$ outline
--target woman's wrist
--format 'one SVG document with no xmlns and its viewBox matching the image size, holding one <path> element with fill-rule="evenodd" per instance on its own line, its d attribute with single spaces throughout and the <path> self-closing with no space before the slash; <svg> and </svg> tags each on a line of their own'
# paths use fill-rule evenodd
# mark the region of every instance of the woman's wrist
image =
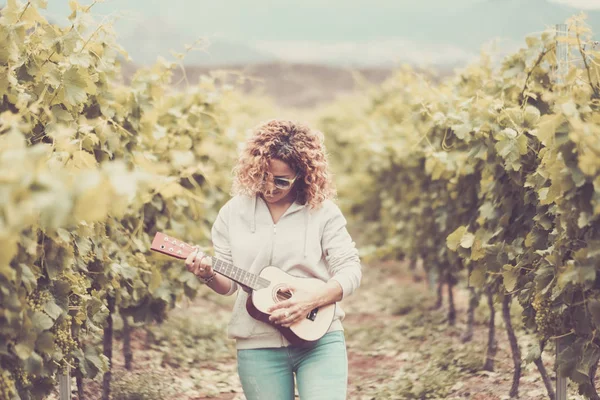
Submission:
<svg viewBox="0 0 600 400">
<path fill-rule="evenodd" d="M 216 274 L 214 271 L 212 274 L 207 277 L 205 277 L 199 276 L 199 277 L 203 282 L 203 283 L 208 285 L 211 282 L 215 279 L 216 275 Z"/>
<path fill-rule="evenodd" d="M 315 308 L 324 306 L 330 304 L 335 303 L 341 300 L 343 296 L 343 291 L 341 285 L 335 280 L 331 280 L 321 289 L 314 293 L 313 299 L 313 304 Z"/>
</svg>

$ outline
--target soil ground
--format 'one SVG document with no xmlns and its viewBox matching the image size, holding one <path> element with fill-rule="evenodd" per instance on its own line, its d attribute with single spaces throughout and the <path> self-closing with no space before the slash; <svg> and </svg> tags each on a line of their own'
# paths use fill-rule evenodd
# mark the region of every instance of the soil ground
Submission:
<svg viewBox="0 0 600 400">
<path fill-rule="evenodd" d="M 433 310 L 435 291 L 428 286 L 423 276 L 414 277 L 405 264 L 397 262 L 373 262 L 365 265 L 361 288 L 342 302 L 347 315 L 344 322 L 349 362 L 348 398 L 360 400 L 381 399 L 451 399 L 500 400 L 509 398 L 513 367 L 511 353 L 499 312 L 495 313 L 498 345 L 494 371 L 482 371 L 487 346 L 489 311 L 483 301 L 477 309 L 473 340 L 463 344 L 461 337 L 466 328 L 466 313 L 469 293 L 463 286 L 455 289 L 457 321 L 453 327 L 448 324 L 445 297 L 442 309 Z M 201 295 L 171 312 L 167 321 L 149 329 L 135 329 L 132 335 L 134 359 L 133 372 L 125 371 L 121 340 L 115 340 L 113 367 L 113 399 L 123 399 L 236 400 L 244 399 L 236 371 L 235 350 L 232 341 L 225 338 L 225 330 L 233 300 L 210 293 L 203 288 Z M 522 399 L 536 400 L 547 399 L 548 395 L 536 367 L 531 363 L 524 366 L 519 393 Z M 523 359 L 535 338 L 522 330 L 518 304 L 512 304 L 513 323 L 516 327 Z M 99 399 L 101 392 L 100 381 L 85 380 L 86 399 Z M 553 348 L 548 348 L 543 357 L 549 373 L 553 377 Z M 135 390 L 148 392 L 150 397 L 134 397 Z M 569 387 L 569 399 L 581 398 Z"/>
</svg>

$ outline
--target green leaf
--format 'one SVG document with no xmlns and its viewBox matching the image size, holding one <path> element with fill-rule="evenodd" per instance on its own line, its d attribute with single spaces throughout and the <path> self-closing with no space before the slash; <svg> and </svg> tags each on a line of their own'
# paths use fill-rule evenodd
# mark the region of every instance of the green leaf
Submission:
<svg viewBox="0 0 600 400">
<path fill-rule="evenodd" d="M 563 113 L 567 116 L 576 116 L 578 115 L 578 111 L 576 103 L 571 99 L 561 105 L 560 106 Z"/>
<path fill-rule="evenodd" d="M 57 261 L 59 260 L 46 260 L 43 265 L 44 265 L 47 273 L 50 280 L 56 280 L 59 276 L 61 273 L 62 269 L 62 265 Z"/>
<path fill-rule="evenodd" d="M 108 364 L 103 356 L 100 356 L 94 348 L 94 346 L 86 345 L 84 349 L 84 363 L 87 370 L 90 378 L 95 377 L 98 373 L 105 372 L 108 368 Z"/>
<path fill-rule="evenodd" d="M 511 292 L 514 290 L 518 280 L 519 274 L 519 270 L 510 264 L 503 265 L 504 272 L 503 270 L 503 281 L 505 289 L 509 292 Z"/>
<path fill-rule="evenodd" d="M 152 273 L 151 278 L 148 287 L 148 289 L 150 293 L 154 293 L 159 286 L 160 288 L 160 286 L 162 282 L 162 277 L 159 271 L 155 268 L 152 271 Z"/>
<path fill-rule="evenodd" d="M 83 69 L 76 67 L 71 67 L 63 76 L 63 82 L 65 100 L 69 105 L 74 106 L 86 101 L 88 92 L 90 94 L 95 94 L 95 86 L 89 77 L 89 74 Z"/>
<path fill-rule="evenodd" d="M 39 333 L 46 330 L 50 329 L 54 324 L 54 320 L 44 313 L 39 311 L 35 311 L 32 318 L 32 322 L 35 332 Z"/>
<path fill-rule="evenodd" d="M 473 245 L 475 237 L 475 235 L 469 232 L 465 232 L 460 242 L 461 247 L 466 248 L 471 248 L 472 244 Z"/>
<path fill-rule="evenodd" d="M 456 251 L 461 244 L 464 236 L 467 231 L 467 227 L 465 226 L 461 226 L 454 231 L 454 232 L 449 235 L 448 234 L 447 240 L 446 238 L 448 248 L 454 251 Z M 472 240 L 471 243 L 472 245 Z"/>
<path fill-rule="evenodd" d="M 43 371 L 43 360 L 41 356 L 34 351 L 29 358 L 25 361 L 24 365 L 24 369 L 28 374 L 40 376 Z"/>
<path fill-rule="evenodd" d="M 588 335 L 592 333 L 593 328 L 592 321 L 587 312 L 586 308 L 581 306 L 572 306 L 571 313 L 575 331 L 576 335 Z"/>
<path fill-rule="evenodd" d="M 43 331 L 38 337 L 36 341 L 36 346 L 37 350 L 43 353 L 51 354 L 54 350 L 55 346 L 54 340 L 54 336 L 51 331 Z"/>
<path fill-rule="evenodd" d="M 590 369 L 592 366 L 597 364 L 600 357 L 600 349 L 594 342 L 586 344 L 584 349 L 583 354 L 579 362 L 578 362 L 576 370 L 585 376 L 589 377 Z"/>
<path fill-rule="evenodd" d="M 137 277 L 138 275 L 138 271 L 137 269 L 126 264 L 113 263 L 112 262 L 111 267 L 112 272 L 119 276 L 121 276 L 125 278 L 126 279 L 133 279 Z"/>
<path fill-rule="evenodd" d="M 557 369 L 560 376 L 568 377 L 572 374 L 576 367 L 577 363 L 578 353 L 574 345 L 570 345 L 558 354 L 557 359 Z"/>
<path fill-rule="evenodd" d="M 524 116 L 524 121 L 527 126 L 532 127 L 536 125 L 539 122 L 541 115 L 540 111 L 536 107 L 529 105 L 525 107 Z"/>
<path fill-rule="evenodd" d="M 21 360 L 25 360 L 29 358 L 32 354 L 34 350 L 36 336 L 33 332 L 29 332 L 24 335 L 20 339 L 19 343 L 15 345 L 14 349 L 16 354 Z"/>
<path fill-rule="evenodd" d="M 592 265 L 577 265 L 571 260 L 567 265 L 565 269 L 558 274 L 558 278 L 557 283 L 561 289 L 565 287 L 569 284 L 584 284 L 587 282 L 594 282 L 596 278 L 596 268 Z"/>
<path fill-rule="evenodd" d="M 521 167 L 520 156 L 527 153 L 527 138 L 525 135 L 519 134 L 513 129 L 507 128 L 497 135 L 498 141 L 495 146 L 495 148 L 498 153 L 505 161 L 505 166 L 509 169 L 519 171 Z"/>
<path fill-rule="evenodd" d="M 30 293 L 37 285 L 37 279 L 29 267 L 25 264 L 22 263 L 18 265 L 21 269 L 21 280 L 23 284 L 27 289 Z"/>
<path fill-rule="evenodd" d="M 475 268 L 471 272 L 469 279 L 469 286 L 477 288 L 482 288 L 486 281 L 486 276 L 487 268 L 482 263 Z"/>
<path fill-rule="evenodd" d="M 541 117 L 537 129 L 530 132 L 532 135 L 537 136 L 544 146 L 549 147 L 553 145 L 557 128 L 560 126 L 564 119 L 563 115 L 548 114 Z"/>
<path fill-rule="evenodd" d="M 550 266 L 545 266 L 536 270 L 534 281 L 536 285 L 536 291 L 543 292 L 547 291 L 554 277 L 554 268 Z"/>
<path fill-rule="evenodd" d="M 86 303 L 87 307 L 87 316 L 92 317 L 97 313 L 106 309 L 106 307 L 102 301 L 102 300 L 97 297 L 93 295 L 92 296 Z"/>
<path fill-rule="evenodd" d="M 452 130 L 457 138 L 464 140 L 471 131 L 473 131 L 473 127 L 471 122 L 467 119 L 466 119 L 461 123 L 463 124 L 459 124 L 451 125 Z"/>
<path fill-rule="evenodd" d="M 526 363 L 530 363 L 533 362 L 541 357 L 541 349 L 538 342 L 534 342 L 531 346 L 525 358 Z"/>
<path fill-rule="evenodd" d="M 63 309 L 58 306 L 52 299 L 51 301 L 47 302 L 44 307 L 44 311 L 54 320 L 55 320 L 63 313 Z"/>
<path fill-rule="evenodd" d="M 596 328 L 600 328 L 600 300 L 594 299 L 588 299 L 587 304 L 588 312 L 590 313 L 593 322 L 596 327 Z"/>
<path fill-rule="evenodd" d="M 81 256 L 87 256 L 92 250 L 92 241 L 87 237 L 80 237 L 76 240 L 78 253 Z"/>
<path fill-rule="evenodd" d="M 57 228 L 56 230 L 56 234 L 57 232 L 59 238 L 61 239 L 63 244 L 69 244 L 71 241 L 72 240 L 71 235 L 68 231 L 62 228 Z"/>
</svg>

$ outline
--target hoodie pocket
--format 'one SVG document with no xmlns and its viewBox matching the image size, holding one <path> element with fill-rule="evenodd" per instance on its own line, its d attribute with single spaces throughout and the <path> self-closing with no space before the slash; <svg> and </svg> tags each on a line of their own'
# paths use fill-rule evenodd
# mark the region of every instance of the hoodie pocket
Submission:
<svg viewBox="0 0 600 400">
<path fill-rule="evenodd" d="M 247 338 L 260 335 L 271 334 L 278 332 L 276 328 L 269 324 L 255 319 L 251 316 L 249 314 L 246 309 L 246 302 L 248 298 L 248 294 L 242 290 L 241 292 L 236 300 L 228 328 L 228 333 L 231 338 Z"/>
</svg>

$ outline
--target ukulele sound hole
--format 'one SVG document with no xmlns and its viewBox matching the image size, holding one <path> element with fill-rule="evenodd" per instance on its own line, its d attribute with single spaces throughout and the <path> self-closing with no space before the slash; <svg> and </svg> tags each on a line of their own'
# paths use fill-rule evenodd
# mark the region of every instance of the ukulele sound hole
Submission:
<svg viewBox="0 0 600 400">
<path fill-rule="evenodd" d="M 277 288 L 275 292 L 275 301 L 278 302 L 284 301 L 289 299 L 292 297 L 292 293 L 288 290 L 280 289 L 282 288 Z"/>
</svg>

